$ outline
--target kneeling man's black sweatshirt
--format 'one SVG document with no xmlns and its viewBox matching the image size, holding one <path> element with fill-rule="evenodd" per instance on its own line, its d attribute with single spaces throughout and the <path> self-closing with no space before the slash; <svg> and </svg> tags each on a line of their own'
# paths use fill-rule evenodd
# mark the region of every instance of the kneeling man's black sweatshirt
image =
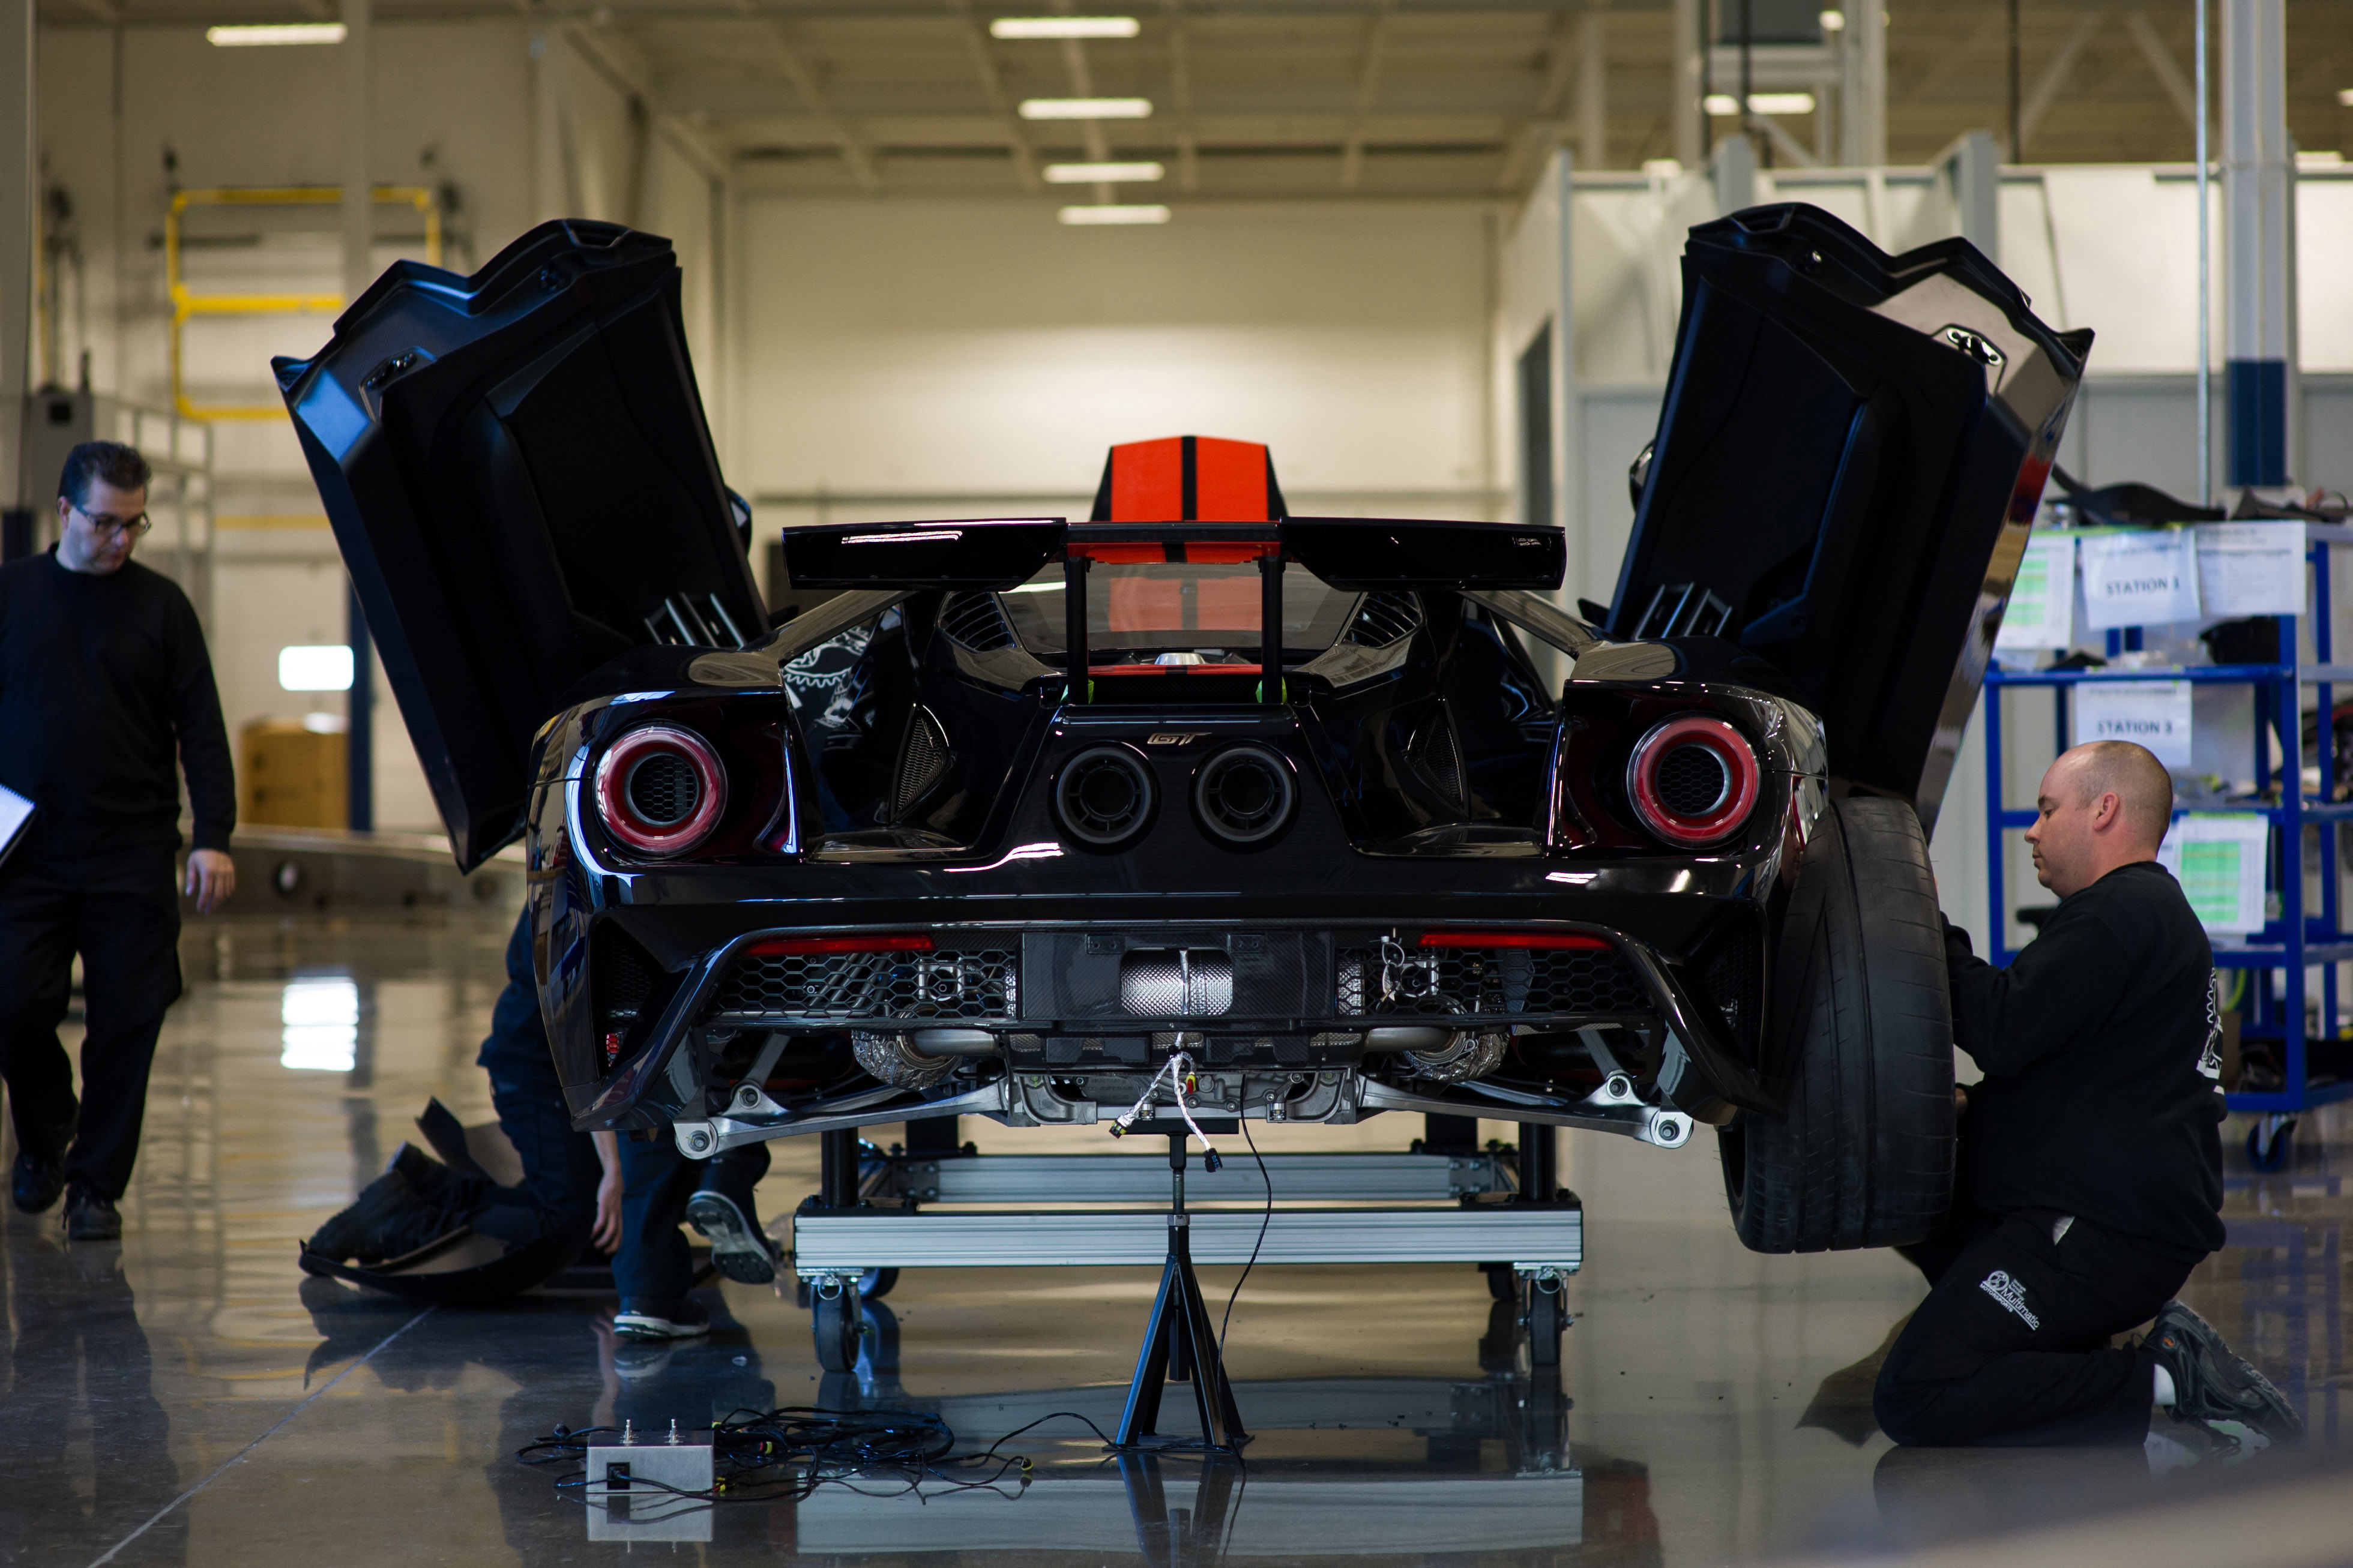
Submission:
<svg viewBox="0 0 2353 1568">
<path fill-rule="evenodd" d="M 1987 1075 L 1969 1089 L 1969 1109 L 1962 1126 L 1962 1181 L 1978 1205 L 1989 1211 L 2052 1210 L 2091 1220 L 2169 1256 L 2190 1261 L 2221 1247 L 2220 1029 L 2211 987 L 2212 950 L 2173 875 L 2152 861 L 2118 868 L 2064 900 L 2006 971 L 1972 956 L 1966 933 L 1946 925 L 1956 1039 Z"/>
</svg>

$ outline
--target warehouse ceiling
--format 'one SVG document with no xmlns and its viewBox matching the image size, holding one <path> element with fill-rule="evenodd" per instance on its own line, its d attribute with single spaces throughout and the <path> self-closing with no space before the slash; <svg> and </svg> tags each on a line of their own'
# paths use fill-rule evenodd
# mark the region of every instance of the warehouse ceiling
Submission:
<svg viewBox="0 0 2353 1568">
<path fill-rule="evenodd" d="M 376 0 L 379 21 L 498 16 L 569 28 L 587 56 L 645 106 L 766 187 L 923 195 L 1034 192 L 1050 163 L 1105 159 L 1162 163 L 1163 184 L 1118 189 L 1154 199 L 1489 196 L 1523 190 L 1555 144 L 1577 147 L 1581 167 L 1631 169 L 1675 152 L 1667 109 L 1672 17 L 1662 0 L 1618 0 L 1605 6 L 1508 0 L 1164 0 L 1081 7 L 1139 19 L 1134 37 L 1076 42 L 993 38 L 993 17 L 1065 8 L 912 0 L 800 5 L 793 0 L 623 0 L 572 5 L 518 0 Z M 2026 163 L 2178 162 L 2192 157 L 2189 6 L 2026 4 L 2019 18 L 2018 97 Z M 2011 103 L 2010 12 L 2002 0 L 1887 0 L 1888 157 L 1894 164 L 1925 163 L 1961 132 L 2007 131 Z M 2303 149 L 2352 151 L 2353 0 L 2290 0 L 2287 9 L 2290 132 Z M 332 0 L 245 0 L 232 10 L 199 0 L 42 0 L 43 20 L 60 25 L 181 25 L 331 18 Z M 1025 121 L 1021 100 L 1076 95 L 1147 99 L 1148 118 L 1091 121 Z M 1766 161 L 1801 164 L 1839 144 L 1816 112 L 1776 115 Z M 1808 31 L 1815 0 L 1748 0 L 1758 17 L 1788 11 Z M 1598 106 L 1583 52 L 1598 37 L 1602 68 Z M 1736 34 L 1741 0 L 1719 0 Z M 1835 34 L 1808 58 L 1834 58 Z"/>
</svg>

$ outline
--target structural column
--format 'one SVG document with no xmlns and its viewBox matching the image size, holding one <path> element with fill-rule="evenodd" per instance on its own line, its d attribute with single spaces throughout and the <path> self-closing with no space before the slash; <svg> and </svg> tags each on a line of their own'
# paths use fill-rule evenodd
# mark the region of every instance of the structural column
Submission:
<svg viewBox="0 0 2353 1568">
<path fill-rule="evenodd" d="M 1675 157 L 1686 171 L 1697 169 L 1707 157 L 1701 97 L 1703 32 L 1705 0 L 1672 0 L 1673 53 L 1671 64 L 1670 109 Z"/>
<path fill-rule="evenodd" d="M 340 14 L 347 30 L 342 52 L 341 219 L 343 294 L 348 309 L 373 280 L 373 188 L 370 140 L 370 68 L 372 50 L 372 0 L 341 0 Z M 347 598 L 347 639 L 352 652 L 353 674 L 347 704 L 347 823 L 355 831 L 373 828 L 373 664 L 371 640 L 356 590 Z"/>
<path fill-rule="evenodd" d="M 2226 484 L 2276 485 L 2287 483 L 2289 384 L 2294 373 L 2292 217 L 2294 171 L 2285 122 L 2284 0 L 2219 0 L 2221 35 L 2226 385 Z"/>
<path fill-rule="evenodd" d="M 1851 166 L 1883 168 L 1887 163 L 1886 134 L 1887 92 L 1885 26 L 1882 0 L 1849 0 L 1846 8 L 1845 47 L 1852 52 L 1853 97 L 1841 106 L 1843 161 Z"/>
<path fill-rule="evenodd" d="M 29 519 L 23 510 L 38 485 L 22 471 L 22 439 L 26 393 L 29 389 L 37 183 L 34 0 L 0 0 L 0 510 L 7 514 L 4 533 L 9 552 L 29 548 Z"/>
</svg>

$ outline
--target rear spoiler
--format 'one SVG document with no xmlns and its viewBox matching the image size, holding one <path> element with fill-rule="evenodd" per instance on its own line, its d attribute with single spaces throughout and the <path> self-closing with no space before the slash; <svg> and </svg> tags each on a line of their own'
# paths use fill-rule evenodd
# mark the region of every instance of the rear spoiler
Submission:
<svg viewBox="0 0 2353 1568">
<path fill-rule="evenodd" d="M 1057 561 L 1241 563 L 1269 558 L 1298 565 L 1328 584 L 1344 589 L 1554 590 L 1566 574 L 1566 541 L 1561 528 L 1482 522 L 1347 518 L 1289 518 L 1277 522 L 1074 523 L 1060 518 L 969 520 L 787 528 L 782 535 L 786 570 L 795 588 L 1004 591 L 1027 581 Z"/>
</svg>

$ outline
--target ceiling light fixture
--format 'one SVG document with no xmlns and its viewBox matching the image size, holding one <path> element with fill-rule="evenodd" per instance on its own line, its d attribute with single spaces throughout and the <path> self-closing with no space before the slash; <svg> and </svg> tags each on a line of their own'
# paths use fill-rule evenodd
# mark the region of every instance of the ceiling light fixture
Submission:
<svg viewBox="0 0 2353 1568">
<path fill-rule="evenodd" d="M 1165 178 L 1165 165 L 1156 162 L 1055 163 L 1045 166 L 1042 178 L 1049 184 L 1126 183 L 1157 182 Z"/>
<path fill-rule="evenodd" d="M 1843 30 L 1846 25 L 1846 18 L 1842 10 L 1822 10 L 1818 16 L 1819 25 L 1825 33 L 1836 33 Z"/>
<path fill-rule="evenodd" d="M 1131 16 L 1055 16 L 1002 17 L 992 20 L 989 31 L 994 38 L 1013 40 L 1124 38 L 1136 37 L 1140 29 L 1137 19 Z"/>
<path fill-rule="evenodd" d="M 1747 102 L 1751 113 L 1771 116 L 1802 115 L 1813 112 L 1817 103 L 1812 94 L 1806 92 L 1759 92 L 1750 94 Z M 1738 113 L 1737 100 L 1730 94 L 1707 94 L 1703 102 L 1704 110 L 1712 116 L 1733 116 Z"/>
<path fill-rule="evenodd" d="M 1143 98 L 1066 98 L 1062 99 L 1031 99 L 1021 100 L 1018 110 L 1024 121 L 1135 120 L 1149 118 L 1154 109 L 1150 100 Z"/>
<path fill-rule="evenodd" d="M 2353 108 L 2353 87 L 2338 90 L 2337 95 L 2337 100 L 2341 107 Z"/>
<path fill-rule="evenodd" d="M 1059 222 L 1070 226 L 1129 226 L 1166 224 L 1171 219 L 1171 209 L 1164 205 L 1095 205 L 1062 206 L 1058 213 Z"/>
<path fill-rule="evenodd" d="M 341 44 L 348 32 L 343 22 L 296 24 L 220 26 L 206 27 L 206 41 L 216 47 L 292 46 Z"/>
</svg>

